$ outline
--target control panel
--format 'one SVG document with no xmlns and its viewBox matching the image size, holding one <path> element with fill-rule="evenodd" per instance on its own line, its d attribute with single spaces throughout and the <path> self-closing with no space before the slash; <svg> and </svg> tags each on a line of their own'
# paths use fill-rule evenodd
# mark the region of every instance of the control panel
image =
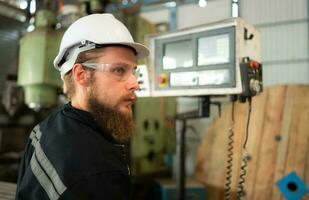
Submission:
<svg viewBox="0 0 309 200">
<path fill-rule="evenodd" d="M 260 34 L 253 26 L 248 24 L 240 18 L 233 18 L 231 19 L 192 28 L 158 35 L 154 35 L 150 37 L 150 47 L 151 51 L 149 71 L 150 87 L 150 96 L 192 96 L 230 94 L 241 94 L 245 89 L 242 83 L 242 76 L 239 64 L 243 63 L 244 57 L 260 63 Z"/>
<path fill-rule="evenodd" d="M 149 75 L 147 67 L 147 65 L 138 65 L 137 67 L 138 71 L 137 80 L 139 84 L 140 89 L 137 92 L 136 90 L 136 95 L 139 97 L 149 97 L 150 95 Z"/>
</svg>

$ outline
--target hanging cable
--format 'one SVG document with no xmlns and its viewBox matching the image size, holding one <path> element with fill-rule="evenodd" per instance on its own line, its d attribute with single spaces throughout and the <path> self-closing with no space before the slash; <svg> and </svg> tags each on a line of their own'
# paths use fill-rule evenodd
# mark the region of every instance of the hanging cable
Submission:
<svg viewBox="0 0 309 200">
<path fill-rule="evenodd" d="M 252 101 L 250 96 L 248 99 L 248 115 L 246 127 L 245 137 L 243 145 L 243 153 L 244 151 L 242 158 L 242 164 L 241 164 L 239 180 L 237 190 L 237 200 L 241 200 L 241 198 L 245 195 L 244 186 L 245 182 L 245 178 L 247 171 L 248 162 L 249 158 L 249 155 L 246 148 L 247 142 L 248 141 L 249 129 L 250 119 L 252 107 Z"/>
<path fill-rule="evenodd" d="M 231 125 L 229 129 L 228 144 L 227 163 L 226 172 L 225 191 L 225 200 L 230 200 L 231 198 L 231 191 L 232 175 L 233 157 L 233 147 L 234 139 L 233 141 L 234 133 L 234 123 L 235 125 L 234 118 L 234 113 L 235 101 L 233 101 L 232 103 L 231 120 Z"/>
<path fill-rule="evenodd" d="M 251 114 L 252 108 L 252 100 L 250 96 L 248 99 L 248 115 L 246 127 L 245 139 L 243 144 L 243 148 L 244 150 L 246 149 L 246 145 L 248 140 L 249 132 L 249 127 Z"/>
</svg>

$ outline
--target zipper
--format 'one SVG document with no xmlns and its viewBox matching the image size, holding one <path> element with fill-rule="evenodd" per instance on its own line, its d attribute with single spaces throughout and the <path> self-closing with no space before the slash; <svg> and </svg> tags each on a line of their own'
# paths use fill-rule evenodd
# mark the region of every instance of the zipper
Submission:
<svg viewBox="0 0 309 200">
<path fill-rule="evenodd" d="M 130 168 L 128 164 L 127 159 L 125 148 L 125 145 L 123 144 L 115 144 L 116 146 L 120 146 L 122 150 L 122 155 L 127 168 L 128 175 L 131 175 Z"/>
</svg>

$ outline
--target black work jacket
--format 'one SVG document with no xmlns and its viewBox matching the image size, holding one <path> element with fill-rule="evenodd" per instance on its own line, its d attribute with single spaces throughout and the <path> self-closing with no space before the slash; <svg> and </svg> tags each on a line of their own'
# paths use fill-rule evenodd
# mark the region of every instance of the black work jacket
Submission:
<svg viewBox="0 0 309 200">
<path fill-rule="evenodd" d="M 90 114 L 84 111 L 76 109 L 67 104 L 36 126 L 31 133 L 21 164 L 17 186 L 16 199 L 21 200 L 69 199 L 76 200 L 105 199 L 120 200 L 129 198 L 129 169 L 126 160 L 125 146 L 114 142 L 107 136 L 108 134 L 100 129 Z"/>
</svg>

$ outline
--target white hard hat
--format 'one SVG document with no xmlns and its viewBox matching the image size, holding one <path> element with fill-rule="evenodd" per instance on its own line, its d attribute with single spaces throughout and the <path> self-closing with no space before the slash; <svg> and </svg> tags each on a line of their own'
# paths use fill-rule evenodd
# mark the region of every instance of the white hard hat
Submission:
<svg viewBox="0 0 309 200">
<path fill-rule="evenodd" d="M 111 14 L 93 14 L 81 18 L 74 22 L 66 31 L 63 36 L 60 46 L 59 52 L 54 60 L 54 64 L 55 68 L 61 72 L 61 78 L 66 73 L 71 70 L 77 58 L 79 53 L 85 51 L 96 48 L 99 45 L 118 44 L 128 46 L 133 48 L 136 52 L 137 58 L 144 58 L 149 55 L 149 51 L 147 47 L 139 43 L 135 43 L 130 33 L 126 27 L 118 20 Z"/>
</svg>

